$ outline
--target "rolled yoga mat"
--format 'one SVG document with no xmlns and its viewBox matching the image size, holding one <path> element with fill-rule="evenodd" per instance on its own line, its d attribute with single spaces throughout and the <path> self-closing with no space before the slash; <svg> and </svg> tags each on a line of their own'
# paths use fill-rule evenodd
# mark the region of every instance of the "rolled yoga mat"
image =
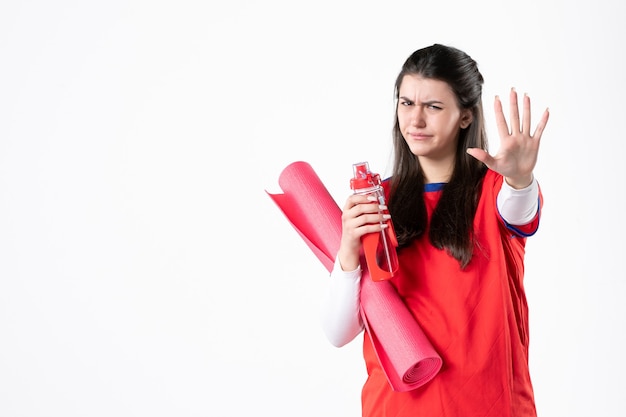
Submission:
<svg viewBox="0 0 626 417">
<path fill-rule="evenodd" d="M 442 367 L 442 360 L 435 350 L 389 281 L 373 282 L 362 258 L 362 272 L 360 298 L 362 319 L 381 365 L 393 390 L 400 392 L 408 391 L 420 387 L 433 379 Z M 341 239 L 341 210 L 310 165 L 302 161 L 297 161 L 287 166 L 279 175 L 279 185 L 284 194 L 267 193 L 278 206 L 298 233 L 329 272 L 332 270 Z"/>
</svg>

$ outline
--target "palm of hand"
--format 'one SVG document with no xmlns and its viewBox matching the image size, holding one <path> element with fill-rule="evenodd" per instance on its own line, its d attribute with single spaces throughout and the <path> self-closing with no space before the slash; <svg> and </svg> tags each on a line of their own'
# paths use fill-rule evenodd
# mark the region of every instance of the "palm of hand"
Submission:
<svg viewBox="0 0 626 417">
<path fill-rule="evenodd" d="M 494 106 L 498 131 L 501 141 L 500 147 L 496 155 L 492 156 L 483 150 L 474 148 L 468 149 L 468 153 L 485 164 L 489 168 L 503 175 L 511 185 L 517 188 L 522 188 L 528 185 L 532 180 L 532 173 L 537 161 L 540 140 L 549 117 L 549 111 L 546 109 L 534 132 L 531 135 L 530 104 L 530 98 L 525 94 L 523 98 L 523 115 L 520 123 L 517 93 L 513 88 L 510 94 L 510 119 L 511 125 L 510 130 L 503 113 L 502 104 L 498 96 L 496 97 Z"/>
</svg>

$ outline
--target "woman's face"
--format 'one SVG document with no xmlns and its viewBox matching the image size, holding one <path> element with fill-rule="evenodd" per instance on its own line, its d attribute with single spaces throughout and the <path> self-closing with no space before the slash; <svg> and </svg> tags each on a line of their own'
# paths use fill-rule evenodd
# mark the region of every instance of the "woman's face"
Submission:
<svg viewBox="0 0 626 417">
<path fill-rule="evenodd" d="M 401 81 L 397 113 L 400 130 L 412 153 L 422 160 L 427 159 L 431 162 L 448 162 L 453 161 L 460 129 L 468 126 L 472 121 L 471 111 L 459 109 L 455 95 L 446 82 L 434 79 L 424 78 L 418 75 L 405 75 Z"/>
</svg>

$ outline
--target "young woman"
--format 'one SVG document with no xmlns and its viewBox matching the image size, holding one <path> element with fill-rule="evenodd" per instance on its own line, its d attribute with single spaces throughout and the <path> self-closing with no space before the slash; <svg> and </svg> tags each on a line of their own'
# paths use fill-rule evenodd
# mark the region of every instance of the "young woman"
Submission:
<svg viewBox="0 0 626 417">
<path fill-rule="evenodd" d="M 394 131 L 394 164 L 391 178 L 384 183 L 389 211 L 398 239 L 399 272 L 390 281 L 443 360 L 441 371 L 425 385 L 407 392 L 392 391 L 367 336 L 363 338 L 363 350 L 368 376 L 362 390 L 363 416 L 454 416 L 535 417 L 536 413 L 528 363 L 528 313 L 523 284 L 525 241 L 537 230 L 541 208 L 542 196 L 533 172 L 537 159 L 540 139 L 549 117 L 547 109 L 533 132 L 531 128 L 529 96 L 523 95 L 523 113 L 520 121 L 517 91 L 510 91 L 510 127 L 505 119 L 500 98 L 495 98 L 495 113 L 501 144 L 496 156 L 489 155 L 481 99 L 483 78 L 472 58 L 457 48 L 436 44 L 414 52 L 405 62 L 395 84 L 397 107 Z M 341 243 L 330 279 L 328 295 L 323 304 L 322 323 L 329 339 L 335 346 L 343 346 L 364 330 L 359 313 L 361 236 L 380 231 L 383 223 L 378 204 L 358 195 L 351 195 L 343 206 Z"/>
</svg>

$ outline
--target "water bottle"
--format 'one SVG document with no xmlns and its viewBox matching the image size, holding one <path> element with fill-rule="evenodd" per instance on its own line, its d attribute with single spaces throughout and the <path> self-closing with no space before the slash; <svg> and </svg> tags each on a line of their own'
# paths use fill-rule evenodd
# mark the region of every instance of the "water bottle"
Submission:
<svg viewBox="0 0 626 417">
<path fill-rule="evenodd" d="M 381 224 L 386 223 L 387 227 L 380 232 L 370 233 L 363 236 L 362 241 L 364 255 L 371 278 L 375 281 L 382 281 L 392 278 L 398 269 L 398 262 L 396 249 L 398 244 L 391 219 L 386 220 L 381 220 Z M 353 177 L 350 181 L 350 186 L 355 194 L 375 196 L 379 205 L 386 205 L 385 197 L 379 174 L 371 173 L 368 162 L 353 163 Z M 388 214 L 388 210 L 378 211 L 382 214 Z"/>
</svg>

